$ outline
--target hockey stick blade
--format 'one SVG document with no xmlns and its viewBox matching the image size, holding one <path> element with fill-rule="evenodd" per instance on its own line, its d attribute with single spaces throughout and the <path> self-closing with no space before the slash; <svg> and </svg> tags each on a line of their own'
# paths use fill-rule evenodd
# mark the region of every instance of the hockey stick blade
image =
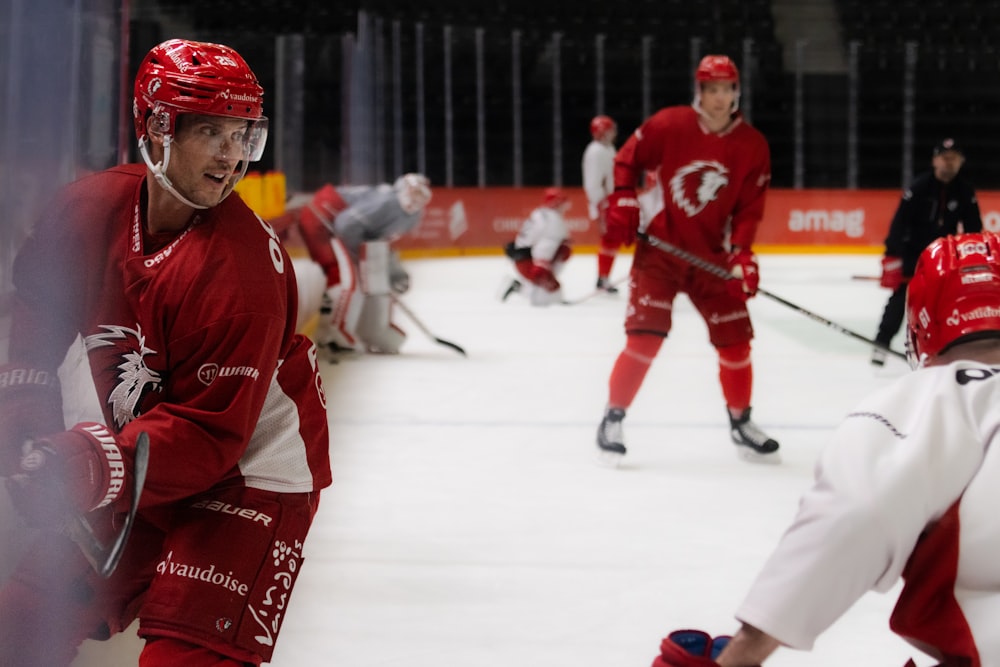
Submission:
<svg viewBox="0 0 1000 667">
<path fill-rule="evenodd" d="M 439 337 L 432 333 L 416 315 L 394 294 L 391 297 L 394 304 L 398 306 L 407 317 L 427 336 L 435 342 L 441 345 L 449 348 L 455 351 L 464 357 L 468 356 L 465 349 L 455 343 Z"/>
<path fill-rule="evenodd" d="M 576 299 L 572 299 L 563 301 L 563 305 L 576 305 L 587 301 L 607 291 L 605 289 L 596 289 Z M 630 276 L 628 275 L 617 279 L 609 284 L 612 287 L 617 287 L 629 280 Z"/>
<path fill-rule="evenodd" d="M 883 349 L 888 353 L 905 360 L 906 355 L 846 328 L 813 312 L 799 306 L 762 288 L 758 288 L 757 293 L 776 301 L 834 330 L 878 348 Z M 648 234 L 641 234 L 639 238 L 656 248 L 666 253 L 679 258 L 698 268 L 726 280 L 737 278 L 727 270 L 700 257 Z"/>
<path fill-rule="evenodd" d="M 131 505 L 125 517 L 123 525 L 109 545 L 103 543 L 94 532 L 92 527 L 84 516 L 78 516 L 68 526 L 69 535 L 80 548 L 83 554 L 95 571 L 105 578 L 110 577 L 116 568 L 124 552 L 134 523 L 148 468 L 149 452 L 149 436 L 143 431 L 137 438 L 133 466 L 133 480 Z"/>
</svg>

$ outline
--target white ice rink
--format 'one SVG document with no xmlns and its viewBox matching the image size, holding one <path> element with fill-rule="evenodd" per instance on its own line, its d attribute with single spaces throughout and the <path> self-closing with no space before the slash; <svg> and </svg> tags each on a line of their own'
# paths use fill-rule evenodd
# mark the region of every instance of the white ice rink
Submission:
<svg viewBox="0 0 1000 667">
<path fill-rule="evenodd" d="M 623 343 L 624 295 L 598 297 L 579 305 L 534 309 L 518 294 L 502 304 L 496 294 L 509 269 L 506 259 L 491 257 L 409 261 L 413 288 L 404 300 L 435 334 L 466 347 L 468 359 L 436 344 L 399 316 L 410 337 L 399 357 L 363 356 L 325 367 L 329 399 L 334 483 L 325 493 L 272 664 L 281 667 L 648 667 L 667 631 L 688 626 L 725 634 L 736 629 L 731 613 L 796 509 L 798 496 L 810 484 L 813 462 L 834 426 L 860 397 L 909 371 L 902 360 L 893 359 L 879 372 L 868 364 L 869 347 L 762 296 L 750 301 L 755 330 L 754 419 L 782 443 L 781 466 L 754 465 L 739 460 L 729 439 L 714 355 L 703 324 L 684 296 L 675 304 L 674 327 L 624 424 L 629 454 L 619 470 L 596 466 L 594 436 L 606 398 L 608 373 Z M 877 274 L 877 256 L 767 255 L 761 256 L 762 287 L 867 337 L 872 337 L 888 292 L 851 276 Z M 891 634 L 887 622 L 896 592 L 865 597 L 820 640 L 812 653 L 781 650 L 768 665 L 901 667 L 911 655 L 922 665 L 933 664 Z M 119 639 L 114 646 L 88 644 L 75 666 L 135 665 L 137 641 Z M 593 256 L 572 257 L 562 277 L 569 298 L 590 292 L 597 262 Z M 630 257 L 619 258 L 616 274 L 625 274 Z"/>
</svg>

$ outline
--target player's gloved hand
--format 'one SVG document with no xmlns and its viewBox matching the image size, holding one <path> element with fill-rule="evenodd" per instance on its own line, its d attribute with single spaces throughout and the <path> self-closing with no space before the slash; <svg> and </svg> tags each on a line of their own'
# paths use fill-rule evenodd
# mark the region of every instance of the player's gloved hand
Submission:
<svg viewBox="0 0 1000 667">
<path fill-rule="evenodd" d="M 531 282 L 549 292 L 555 292 L 560 289 L 560 284 L 549 266 L 539 263 L 533 263 L 531 273 Z"/>
<path fill-rule="evenodd" d="M 397 294 L 402 294 L 409 290 L 410 286 L 410 276 L 403 266 L 398 252 L 392 252 L 389 257 L 389 275 L 390 289 Z"/>
<path fill-rule="evenodd" d="M 121 497 L 126 485 L 126 468 L 122 452 L 113 434 L 101 423 L 83 422 L 66 431 L 59 432 L 25 443 L 18 472 L 7 479 L 7 489 L 16 508 L 35 526 L 57 523 L 72 514 L 82 514 L 109 505 Z"/>
<path fill-rule="evenodd" d="M 880 286 L 891 290 L 895 290 L 903 284 L 902 259 L 898 257 L 890 256 L 884 256 L 881 261 L 881 265 L 882 271 L 880 279 Z"/>
<path fill-rule="evenodd" d="M 598 202 L 595 208 L 596 210 L 596 216 L 594 219 L 598 230 L 601 236 L 605 236 L 607 229 L 607 213 L 609 205 L 608 198 L 605 198 Z"/>
<path fill-rule="evenodd" d="M 0 364 L 0 476 L 9 476 L 19 471 L 22 445 L 25 441 L 43 434 L 59 431 L 64 428 L 61 393 L 58 379 L 55 371 L 45 371 L 19 363 Z"/>
<path fill-rule="evenodd" d="M 727 267 L 734 278 L 727 281 L 727 288 L 733 295 L 744 300 L 756 295 L 759 285 L 759 267 L 755 257 L 749 248 L 737 249 L 728 256 Z"/>
<path fill-rule="evenodd" d="M 609 241 L 628 246 L 634 244 L 640 220 L 640 208 L 635 189 L 631 187 L 618 187 L 607 197 L 606 228 L 605 238 Z"/>
<path fill-rule="evenodd" d="M 402 269 L 397 270 L 393 270 L 390 275 L 390 287 L 393 292 L 397 294 L 402 294 L 408 291 L 410 287 L 410 278 L 408 273 Z"/>
<path fill-rule="evenodd" d="M 652 667 L 719 667 L 715 659 L 730 640 L 730 636 L 721 636 L 713 638 L 708 634 L 699 630 L 678 630 L 671 633 L 661 643 L 661 654 L 652 662 Z"/>
<path fill-rule="evenodd" d="M 572 247 L 566 242 L 560 244 L 553 258 L 553 264 L 561 264 L 566 262 L 572 255 Z"/>
</svg>

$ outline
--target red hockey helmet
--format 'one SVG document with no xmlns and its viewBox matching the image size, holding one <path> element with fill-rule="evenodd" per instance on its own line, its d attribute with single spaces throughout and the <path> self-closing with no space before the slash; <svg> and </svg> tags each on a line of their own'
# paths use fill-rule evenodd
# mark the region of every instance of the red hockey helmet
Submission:
<svg viewBox="0 0 1000 667">
<path fill-rule="evenodd" d="M 601 140 L 605 133 L 613 129 L 617 129 L 615 121 L 610 117 L 606 115 L 598 115 L 593 118 L 590 123 L 590 133 L 595 140 Z"/>
<path fill-rule="evenodd" d="M 740 86 L 740 77 L 738 68 L 729 57 L 722 55 L 706 55 L 701 60 L 695 71 L 694 98 L 694 106 L 700 110 L 701 89 L 703 84 L 717 82 L 731 82 L 736 93 L 732 109 L 733 113 L 739 108 Z"/>
<path fill-rule="evenodd" d="M 561 189 L 557 187 L 549 187 L 544 190 L 543 197 L 543 206 L 552 208 L 556 208 L 570 201 Z"/>
<path fill-rule="evenodd" d="M 263 90 L 249 66 L 235 50 L 227 46 L 173 38 L 153 47 L 139 65 L 134 87 L 133 113 L 136 136 L 142 142 L 146 139 L 148 123 L 155 122 L 157 130 L 168 135 L 174 135 L 177 114 L 190 113 L 246 119 L 252 123 L 247 135 L 246 158 L 250 161 L 260 160 L 267 138 L 267 119 L 262 115 Z"/>
<path fill-rule="evenodd" d="M 907 288 L 907 351 L 911 366 L 918 367 L 942 352 L 959 339 L 1000 336 L 1000 236 L 993 233 L 975 233 L 939 238 L 929 245 L 920 256 L 914 274 Z"/>
<path fill-rule="evenodd" d="M 695 76 L 696 81 L 701 83 L 710 82 L 732 82 L 738 86 L 739 82 L 739 71 L 735 65 L 729 57 L 722 55 L 707 55 L 701 59 L 696 71 Z"/>
</svg>

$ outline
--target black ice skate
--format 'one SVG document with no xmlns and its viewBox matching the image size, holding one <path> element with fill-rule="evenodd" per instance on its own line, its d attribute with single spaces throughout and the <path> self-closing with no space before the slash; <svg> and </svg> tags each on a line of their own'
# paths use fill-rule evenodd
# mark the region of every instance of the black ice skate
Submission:
<svg viewBox="0 0 1000 667">
<path fill-rule="evenodd" d="M 608 294 L 618 294 L 618 289 L 611 284 L 609 278 L 598 278 L 596 286 L 596 290 L 602 291 Z"/>
<path fill-rule="evenodd" d="M 608 408 L 598 428 L 597 435 L 597 442 L 600 460 L 604 465 L 617 466 L 621 459 L 626 453 L 626 448 L 623 443 L 623 434 L 622 421 L 626 412 L 620 408 Z"/>
<path fill-rule="evenodd" d="M 888 355 L 887 354 L 886 350 L 880 347 L 873 347 L 871 355 L 870 361 L 873 366 L 880 367 L 884 366 Z"/>
<path fill-rule="evenodd" d="M 729 412 L 731 428 L 731 438 L 737 446 L 740 457 L 748 461 L 755 462 L 780 463 L 779 446 L 778 442 L 764 433 L 751 419 L 751 408 L 747 408 L 739 417 L 734 417 Z"/>
</svg>

